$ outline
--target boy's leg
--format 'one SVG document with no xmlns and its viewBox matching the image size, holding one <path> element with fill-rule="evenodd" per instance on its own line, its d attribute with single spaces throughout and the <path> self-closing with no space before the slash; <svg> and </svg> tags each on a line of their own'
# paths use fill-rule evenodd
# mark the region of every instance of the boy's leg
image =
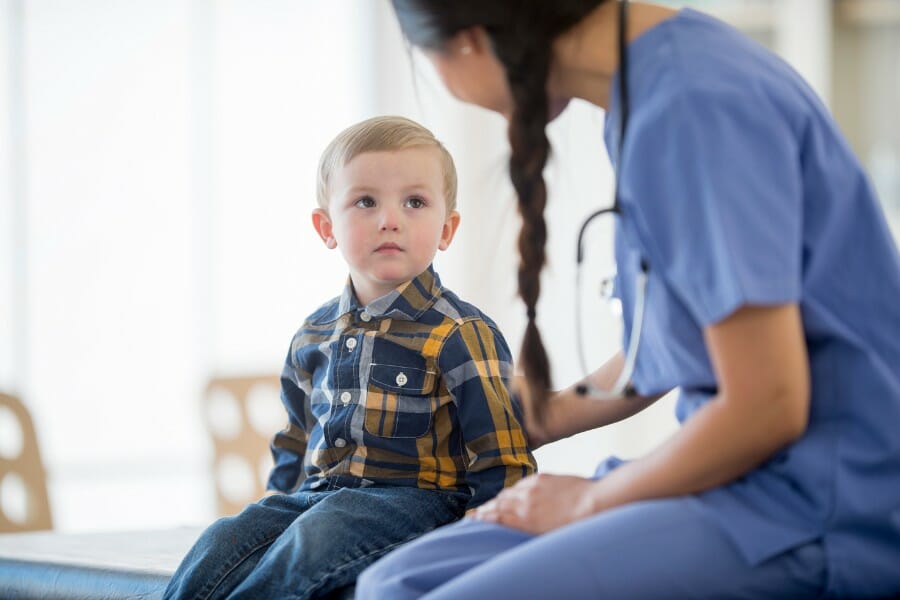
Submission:
<svg viewBox="0 0 900 600">
<path fill-rule="evenodd" d="M 730 540 L 717 525 L 683 499 L 670 499 L 635 504 L 598 515 L 542 536 L 518 543 L 482 562 L 460 556 L 464 547 L 481 556 L 481 548 L 500 544 L 489 538 L 506 529 L 495 525 L 461 525 L 437 532 L 390 556 L 364 574 L 359 583 L 360 598 L 408 598 L 426 594 L 431 599 L 478 597 L 666 598 L 816 598 L 822 590 L 826 579 L 824 552 L 820 543 L 812 543 L 791 550 L 754 567 L 746 563 Z M 469 533 L 449 543 L 452 529 L 458 534 Z"/>
<path fill-rule="evenodd" d="M 284 532 L 297 517 L 310 507 L 312 495 L 306 491 L 288 495 L 274 495 L 249 505 L 238 515 L 217 520 L 205 530 L 185 557 L 170 581 L 164 593 L 164 598 L 180 598 L 201 599 L 226 597 L 252 570 L 271 542 Z"/>
<path fill-rule="evenodd" d="M 459 518 L 463 513 L 467 499 L 465 495 L 403 487 L 343 489 L 321 493 L 311 508 L 293 522 L 271 545 L 244 580 L 234 591 L 235 597 L 258 598 L 300 598 L 321 597 L 336 589 L 352 584 L 363 569 L 387 552 L 429 531 Z"/>
</svg>

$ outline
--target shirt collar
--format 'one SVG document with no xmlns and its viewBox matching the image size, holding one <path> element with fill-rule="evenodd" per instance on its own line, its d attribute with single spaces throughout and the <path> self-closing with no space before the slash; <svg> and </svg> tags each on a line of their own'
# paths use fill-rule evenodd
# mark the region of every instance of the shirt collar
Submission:
<svg viewBox="0 0 900 600">
<path fill-rule="evenodd" d="M 442 287 L 439 277 L 431 264 L 427 269 L 415 278 L 384 295 L 374 300 L 364 307 L 359 304 L 353 289 L 352 283 L 349 277 L 338 303 L 338 317 L 364 308 L 369 315 L 376 318 L 390 318 L 411 321 L 415 320 L 435 303 L 442 293 Z"/>
</svg>

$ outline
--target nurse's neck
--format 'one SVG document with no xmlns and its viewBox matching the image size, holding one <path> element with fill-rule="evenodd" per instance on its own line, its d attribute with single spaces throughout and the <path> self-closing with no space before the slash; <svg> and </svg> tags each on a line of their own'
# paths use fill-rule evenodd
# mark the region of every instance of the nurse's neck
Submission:
<svg viewBox="0 0 900 600">
<path fill-rule="evenodd" d="M 605 109 L 609 108 L 609 95 L 612 78 L 618 67 L 618 2 L 606 0 L 570 30 L 556 39 L 553 44 L 553 60 L 548 81 L 548 92 L 555 97 L 580 98 Z M 657 24 L 675 15 L 677 11 L 664 7 L 641 3 L 629 3 L 627 36 L 629 43 Z"/>
</svg>

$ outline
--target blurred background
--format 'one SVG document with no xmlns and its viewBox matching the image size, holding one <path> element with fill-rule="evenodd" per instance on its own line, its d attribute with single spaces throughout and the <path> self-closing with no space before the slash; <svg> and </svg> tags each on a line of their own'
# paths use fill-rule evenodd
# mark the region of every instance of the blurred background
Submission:
<svg viewBox="0 0 900 600">
<path fill-rule="evenodd" d="M 386 0 L 0 0 L 0 391 L 19 397 L 33 419 L 46 477 L 53 527 L 65 531 L 137 529 L 206 523 L 232 506 L 250 500 L 268 464 L 215 458 L 226 442 L 254 429 L 263 441 L 284 421 L 270 375 L 278 375 L 292 335 L 310 311 L 342 290 L 347 271 L 338 253 L 326 250 L 311 228 L 316 163 L 322 148 L 344 126 L 379 113 L 402 114 L 421 121 L 444 141 L 458 162 L 462 224 L 454 245 L 435 262 L 445 284 L 494 318 L 517 350 L 525 313 L 515 294 L 515 240 L 519 224 L 506 170 L 505 126 L 499 117 L 450 99 L 424 60 L 408 54 Z M 693 7 L 715 14 L 777 52 L 803 74 L 828 105 L 872 178 L 896 236 L 900 227 L 900 3 L 895 0 L 707 0 L 666 4 Z M 602 140 L 603 112 L 575 102 L 550 128 L 555 155 L 548 167 L 550 243 L 539 320 L 552 355 L 555 385 L 567 385 L 582 375 L 575 352 L 574 237 L 584 215 L 611 202 L 612 177 Z M 670 398 L 631 421 L 554 444 L 537 452 L 543 470 L 588 475 L 598 459 L 613 451 L 626 458 L 644 452 L 675 430 Z M 613 353 L 621 333 L 615 318 L 596 300 L 596 281 L 587 275 L 581 323 L 591 366 Z M 9 469 L 0 484 L 1 511 L 19 524 L 29 522 L 30 481 Z M 11 465 L 27 445 L 27 432 L 10 408 L 0 407 L 0 459 Z M 593 233 L 586 273 L 598 273 L 612 246 L 606 232 Z"/>
</svg>

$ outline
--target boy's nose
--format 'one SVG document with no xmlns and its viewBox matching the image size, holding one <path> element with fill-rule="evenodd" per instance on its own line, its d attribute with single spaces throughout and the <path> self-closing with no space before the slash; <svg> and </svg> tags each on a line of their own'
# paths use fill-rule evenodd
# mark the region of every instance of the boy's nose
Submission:
<svg viewBox="0 0 900 600">
<path fill-rule="evenodd" d="M 400 223 L 400 217 L 397 211 L 390 209 L 386 209 L 381 212 L 380 219 L 380 229 L 383 231 L 395 231 L 399 229 Z"/>
</svg>

